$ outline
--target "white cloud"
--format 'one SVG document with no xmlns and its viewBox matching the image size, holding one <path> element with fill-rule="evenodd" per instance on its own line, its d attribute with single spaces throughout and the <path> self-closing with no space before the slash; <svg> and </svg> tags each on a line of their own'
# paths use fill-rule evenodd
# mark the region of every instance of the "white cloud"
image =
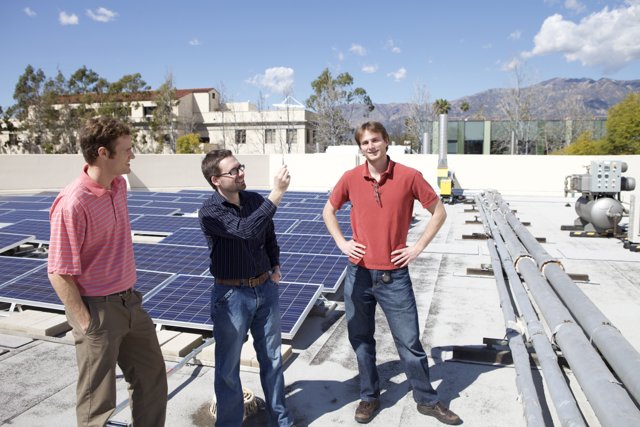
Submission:
<svg viewBox="0 0 640 427">
<path fill-rule="evenodd" d="M 519 30 L 515 30 L 517 31 L 514 31 L 507 37 L 511 40 L 518 40 L 521 38 L 522 34 L 523 33 Z"/>
<path fill-rule="evenodd" d="M 364 65 L 361 70 L 365 73 L 370 74 L 374 73 L 378 70 L 378 66 L 376 65 Z"/>
<path fill-rule="evenodd" d="M 385 48 L 389 50 L 393 53 L 397 54 L 401 53 L 401 49 L 397 46 L 396 46 L 394 41 L 393 39 L 389 39 L 385 44 Z"/>
<path fill-rule="evenodd" d="M 246 80 L 246 82 L 274 93 L 285 93 L 292 89 L 294 81 L 294 71 L 292 68 L 284 67 L 273 67 L 265 70 L 264 74 L 258 74 Z"/>
<path fill-rule="evenodd" d="M 87 16 L 88 16 L 95 21 L 106 23 L 114 20 L 119 14 L 103 7 L 100 7 L 94 11 L 87 9 L 86 12 Z"/>
<path fill-rule="evenodd" d="M 398 82 L 406 78 L 407 71 L 403 66 L 396 71 L 387 74 L 387 76 L 391 77 L 397 82 Z"/>
<path fill-rule="evenodd" d="M 63 11 L 59 13 L 59 20 L 60 24 L 64 26 L 67 25 L 78 25 L 79 21 L 77 15 L 73 14 L 68 14 L 64 11 Z"/>
<path fill-rule="evenodd" d="M 517 58 L 514 58 L 508 62 L 504 63 L 498 61 L 498 65 L 500 65 L 500 70 L 505 71 L 509 72 L 514 70 L 521 66 L 522 64 L 521 60 Z"/>
<path fill-rule="evenodd" d="M 545 20 L 534 40 L 535 46 L 531 51 L 523 52 L 521 56 L 525 58 L 554 53 L 562 53 L 568 62 L 579 61 L 585 66 L 600 66 L 607 72 L 615 72 L 634 60 L 640 59 L 640 27 L 638 18 L 640 14 L 640 0 L 629 0 L 626 7 L 609 10 L 606 6 L 602 11 L 589 15 L 577 23 L 566 20 L 559 14 L 552 15 Z"/>
<path fill-rule="evenodd" d="M 195 38 L 189 41 L 189 43 L 190 45 L 195 46 L 199 46 L 201 43 L 198 38 Z"/>
<path fill-rule="evenodd" d="M 23 9 L 24 12 L 27 16 L 32 17 L 36 16 L 36 12 L 31 9 L 30 7 L 27 7 Z"/>
<path fill-rule="evenodd" d="M 355 44 L 352 44 L 349 50 L 349 52 L 351 52 L 357 55 L 361 56 L 365 56 L 367 52 L 365 48 L 361 45 L 357 44 L 353 43 Z"/>
<path fill-rule="evenodd" d="M 565 0 L 564 5 L 566 9 L 572 10 L 576 12 L 581 12 L 585 10 L 585 6 L 578 0 Z"/>
</svg>

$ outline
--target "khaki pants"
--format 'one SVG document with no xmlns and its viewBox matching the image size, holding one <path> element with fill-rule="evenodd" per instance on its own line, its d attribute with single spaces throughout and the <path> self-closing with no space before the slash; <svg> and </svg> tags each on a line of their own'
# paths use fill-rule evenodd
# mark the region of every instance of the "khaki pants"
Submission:
<svg viewBox="0 0 640 427">
<path fill-rule="evenodd" d="M 142 295 L 135 291 L 124 294 L 102 297 L 82 297 L 92 316 L 87 332 L 85 334 L 72 317 L 67 315 L 70 324 L 73 328 L 78 368 L 77 401 L 76 411 L 78 426 L 104 426 L 115 409 L 116 403 L 116 363 L 119 365 L 129 386 L 130 403 L 133 425 L 137 427 L 148 426 L 158 427 L 164 425 L 167 399 L 167 386 L 166 369 L 153 323 L 147 312 L 141 306 Z"/>
</svg>

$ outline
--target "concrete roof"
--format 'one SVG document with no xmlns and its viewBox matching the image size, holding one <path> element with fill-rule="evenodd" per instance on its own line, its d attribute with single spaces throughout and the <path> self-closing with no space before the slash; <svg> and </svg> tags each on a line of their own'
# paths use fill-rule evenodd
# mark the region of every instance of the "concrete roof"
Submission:
<svg viewBox="0 0 640 427">
<path fill-rule="evenodd" d="M 482 348 L 484 338 L 503 339 L 505 328 L 494 277 L 468 273 L 468 269 L 477 269 L 490 262 L 485 240 L 466 240 L 464 236 L 484 232 L 482 225 L 464 223 L 478 214 L 465 212 L 467 204 L 446 205 L 449 216 L 443 228 L 429 248 L 411 265 L 410 271 L 418 304 L 422 341 L 430 357 L 431 379 L 443 402 L 459 414 L 468 426 L 524 426 L 523 410 L 516 384 L 516 374 L 513 366 L 454 359 L 454 345 L 471 350 Z M 639 307 L 640 301 L 640 254 L 627 251 L 618 239 L 570 237 L 560 226 L 573 223 L 575 198 L 505 197 L 522 221 L 529 221 L 532 235 L 546 238 L 544 249 L 561 260 L 568 273 L 588 274 L 588 281 L 575 282 L 636 348 L 640 351 Z M 327 307 L 336 306 L 323 315 L 320 311 L 309 316 L 290 344 L 293 352 L 286 363 L 287 402 L 298 426 L 357 425 L 353 417 L 358 401 L 358 373 L 354 355 L 348 343 L 342 294 L 328 295 Z M 29 334 L 8 332 L 0 336 L 0 347 L 9 350 L 0 356 L 0 424 L 64 426 L 75 424 L 74 411 L 76 371 L 74 347 L 63 339 L 30 339 Z M 389 426 L 440 425 L 436 420 L 418 414 L 384 317 L 379 311 L 376 321 L 377 356 L 382 388 L 381 409 L 370 426 Z M 208 409 L 212 400 L 214 367 L 193 364 L 185 366 L 170 376 L 167 426 L 204 426 L 213 423 Z M 543 396 L 542 407 L 548 425 L 559 425 L 540 370 L 534 369 L 534 381 Z M 564 370 L 588 425 L 600 426 L 570 370 Z M 262 397 L 258 372 L 254 368 L 244 368 L 241 375 L 245 387 Z M 420 235 L 429 216 L 425 210 L 418 208 L 409 241 Z M 118 377 L 118 402 L 127 398 L 125 381 Z M 265 425 L 260 412 L 244 424 L 250 426 Z M 128 422 L 129 414 L 126 408 L 113 419 Z M 175 365 L 176 361 L 167 361 L 168 369 Z"/>
</svg>

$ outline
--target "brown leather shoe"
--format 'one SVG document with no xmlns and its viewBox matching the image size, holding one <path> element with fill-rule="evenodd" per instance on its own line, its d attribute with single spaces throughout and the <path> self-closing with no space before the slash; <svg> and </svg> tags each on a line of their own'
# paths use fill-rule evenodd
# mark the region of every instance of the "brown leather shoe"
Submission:
<svg viewBox="0 0 640 427">
<path fill-rule="evenodd" d="M 376 412 L 380 408 L 380 403 L 378 399 L 371 401 L 360 401 L 355 413 L 355 420 L 359 423 L 368 423 L 373 419 Z"/>
<path fill-rule="evenodd" d="M 429 416 L 433 416 L 441 422 L 445 424 L 452 425 L 459 425 L 463 423 L 459 416 L 449 409 L 445 407 L 442 403 L 439 402 L 434 405 L 420 404 L 417 405 L 417 410 L 422 414 Z"/>
</svg>

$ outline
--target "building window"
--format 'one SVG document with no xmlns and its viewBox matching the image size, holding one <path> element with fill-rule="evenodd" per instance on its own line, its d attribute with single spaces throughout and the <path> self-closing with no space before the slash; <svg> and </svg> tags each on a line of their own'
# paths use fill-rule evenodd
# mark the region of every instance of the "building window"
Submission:
<svg viewBox="0 0 640 427">
<path fill-rule="evenodd" d="M 264 133 L 265 144 L 275 144 L 275 137 L 276 133 L 275 129 L 265 129 L 265 135 Z"/>
<path fill-rule="evenodd" d="M 214 98 L 215 100 L 215 93 L 213 93 L 211 95 L 213 100 Z"/>
<path fill-rule="evenodd" d="M 287 129 L 286 132 L 286 140 L 288 145 L 292 145 L 296 143 L 297 141 L 297 129 Z"/>
<path fill-rule="evenodd" d="M 246 144 L 246 130 L 236 130 L 235 133 L 235 142 L 237 145 L 242 144 Z"/>
<path fill-rule="evenodd" d="M 143 116 L 148 117 L 152 116 L 153 114 L 153 113 L 157 107 L 155 106 L 143 106 Z"/>
</svg>

